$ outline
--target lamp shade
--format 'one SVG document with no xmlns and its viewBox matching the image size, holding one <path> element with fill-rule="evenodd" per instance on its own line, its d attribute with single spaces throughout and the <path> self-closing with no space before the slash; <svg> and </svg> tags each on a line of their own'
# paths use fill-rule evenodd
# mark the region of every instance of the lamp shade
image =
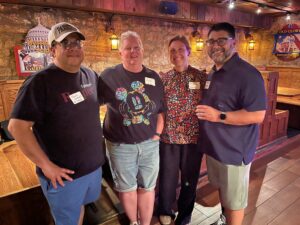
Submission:
<svg viewBox="0 0 300 225">
<path fill-rule="evenodd" d="M 197 39 L 196 40 L 196 50 L 198 51 L 202 51 L 204 46 L 204 42 L 203 39 L 199 38 Z"/>
<path fill-rule="evenodd" d="M 111 50 L 118 50 L 119 44 L 119 39 L 117 35 L 113 34 L 110 38 L 111 44 Z"/>
<path fill-rule="evenodd" d="M 248 43 L 248 49 L 250 50 L 254 50 L 255 44 L 255 42 L 252 38 Z"/>
</svg>

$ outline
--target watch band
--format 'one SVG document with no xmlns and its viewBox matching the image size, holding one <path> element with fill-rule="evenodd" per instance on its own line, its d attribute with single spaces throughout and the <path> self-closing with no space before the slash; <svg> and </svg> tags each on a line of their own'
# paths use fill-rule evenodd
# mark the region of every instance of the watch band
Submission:
<svg viewBox="0 0 300 225">
<path fill-rule="evenodd" d="M 161 134 L 157 132 L 153 135 L 160 137 Z"/>
<path fill-rule="evenodd" d="M 219 116 L 220 120 L 222 121 L 226 120 L 227 114 L 226 116 L 226 112 L 221 112 Z"/>
</svg>

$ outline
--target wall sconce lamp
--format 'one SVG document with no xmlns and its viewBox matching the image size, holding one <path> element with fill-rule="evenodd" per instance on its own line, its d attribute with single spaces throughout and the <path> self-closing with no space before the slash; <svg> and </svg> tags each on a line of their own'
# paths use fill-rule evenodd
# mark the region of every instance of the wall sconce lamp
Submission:
<svg viewBox="0 0 300 225">
<path fill-rule="evenodd" d="M 200 32 L 199 32 L 197 27 L 195 27 L 193 32 L 192 33 L 192 37 L 195 38 L 195 43 L 196 43 L 195 47 L 196 51 L 202 51 L 204 47 L 204 41 L 201 37 L 201 33 L 202 33 L 200 29 Z"/>
<path fill-rule="evenodd" d="M 254 42 L 253 38 L 251 38 L 248 43 L 248 49 L 250 50 L 254 50 L 255 44 L 255 40 Z"/>
<path fill-rule="evenodd" d="M 250 30 L 246 28 L 244 31 L 246 41 L 247 39 L 248 41 L 248 50 L 254 50 L 255 46 L 255 42 L 256 43 L 253 37 L 250 32 Z"/>
<path fill-rule="evenodd" d="M 202 38 L 197 38 L 196 41 L 196 50 L 198 51 L 202 51 L 204 47 L 204 42 Z"/>
<path fill-rule="evenodd" d="M 111 46 L 111 50 L 118 50 L 119 44 L 119 39 L 117 35 L 116 36 L 114 28 L 112 22 L 112 21 L 114 14 L 107 14 L 106 16 L 105 27 L 105 31 L 108 32 L 112 33 L 112 34 L 109 39 L 110 39 Z"/>
<path fill-rule="evenodd" d="M 111 50 L 118 50 L 119 44 L 119 39 L 117 35 L 116 34 L 112 34 L 111 38 L 110 36 L 111 46 Z"/>
</svg>

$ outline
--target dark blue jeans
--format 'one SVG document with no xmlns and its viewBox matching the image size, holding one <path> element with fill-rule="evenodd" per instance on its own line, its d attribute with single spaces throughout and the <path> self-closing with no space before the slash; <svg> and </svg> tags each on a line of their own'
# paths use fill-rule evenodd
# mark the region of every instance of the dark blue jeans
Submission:
<svg viewBox="0 0 300 225">
<path fill-rule="evenodd" d="M 176 189 L 178 185 L 179 175 L 180 174 L 181 187 L 179 197 L 177 202 L 178 214 L 175 220 L 175 225 L 184 225 L 190 223 L 191 215 L 193 210 L 196 197 L 196 189 L 200 171 L 200 167 L 202 158 L 202 154 L 199 148 L 196 144 L 167 144 L 160 141 L 160 161 L 159 184 L 159 202 L 158 211 L 159 215 L 168 215 L 175 218 L 174 211 L 171 209 L 176 201 Z"/>
</svg>

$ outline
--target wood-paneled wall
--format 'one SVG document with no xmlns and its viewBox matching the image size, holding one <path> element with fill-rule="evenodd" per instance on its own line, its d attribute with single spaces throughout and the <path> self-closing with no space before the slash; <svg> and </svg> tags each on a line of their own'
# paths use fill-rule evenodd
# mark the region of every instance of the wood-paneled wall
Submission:
<svg viewBox="0 0 300 225">
<path fill-rule="evenodd" d="M 164 15 L 159 12 L 159 6 L 160 0 L 153 0 L 149 1 L 139 0 L 66 0 L 62 1 L 58 0 L 10 0 L 1 2 L 11 3 L 52 7 L 58 7 L 72 9 L 76 9 L 88 11 L 95 11 L 123 13 L 131 15 L 146 16 L 150 16 L 170 18 L 174 20 L 188 20 L 197 23 L 213 23 L 226 21 L 239 26 L 249 27 L 266 28 L 271 27 L 272 18 L 265 15 L 258 15 L 251 13 L 243 12 L 235 10 L 231 11 L 226 8 L 201 4 L 184 0 L 176 0 L 178 7 L 178 11 L 176 15 L 168 16 Z"/>
</svg>

